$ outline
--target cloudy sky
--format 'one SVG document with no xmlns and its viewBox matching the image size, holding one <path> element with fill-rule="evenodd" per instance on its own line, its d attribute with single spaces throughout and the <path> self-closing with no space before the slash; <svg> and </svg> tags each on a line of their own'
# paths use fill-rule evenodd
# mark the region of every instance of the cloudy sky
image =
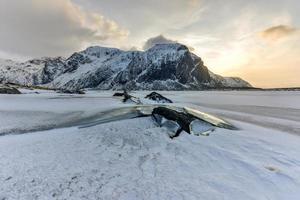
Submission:
<svg viewBox="0 0 300 200">
<path fill-rule="evenodd" d="M 239 76 L 251 82 L 256 87 L 285 87 L 300 86 L 300 0 L 158 0 L 0 0 L 0 57 L 22 60 L 35 57 L 48 56 L 67 56 L 90 45 L 110 46 L 125 49 L 136 49 L 143 50 L 158 42 L 171 42 L 176 41 L 187 45 L 196 54 L 200 56 L 211 70 L 217 73 L 228 76 Z"/>
</svg>

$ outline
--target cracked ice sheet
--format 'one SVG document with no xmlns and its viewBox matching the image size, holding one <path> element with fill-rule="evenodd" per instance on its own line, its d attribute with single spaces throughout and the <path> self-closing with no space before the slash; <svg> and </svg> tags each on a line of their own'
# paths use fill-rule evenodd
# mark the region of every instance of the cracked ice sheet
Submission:
<svg viewBox="0 0 300 200">
<path fill-rule="evenodd" d="M 17 95 L 0 95 L 0 135 L 6 134 L 25 133 L 31 130 L 33 131 L 50 129 L 54 127 L 64 127 L 75 122 L 79 122 L 81 119 L 90 117 L 104 110 L 124 106 L 118 99 L 111 98 L 111 92 L 103 92 L 91 93 L 87 95 L 75 95 L 59 94 L 45 91 L 40 94 L 32 94 L 33 91 L 29 91 L 32 93 Z"/>
<path fill-rule="evenodd" d="M 96 126 L 84 129 L 70 128 L 17 135 L 2 136 L 0 140 L 0 197 L 11 199 L 131 199 L 297 199 L 299 195 L 300 178 L 299 137 L 256 127 L 252 125 L 238 123 L 239 125 L 245 127 L 248 131 L 234 131 L 218 129 L 208 137 L 199 137 L 183 134 L 175 140 L 171 140 L 167 135 L 166 130 L 156 127 L 149 117 L 120 121 Z M 274 171 L 267 170 L 274 167 Z M 277 137 L 272 137 L 275 133 Z"/>
</svg>

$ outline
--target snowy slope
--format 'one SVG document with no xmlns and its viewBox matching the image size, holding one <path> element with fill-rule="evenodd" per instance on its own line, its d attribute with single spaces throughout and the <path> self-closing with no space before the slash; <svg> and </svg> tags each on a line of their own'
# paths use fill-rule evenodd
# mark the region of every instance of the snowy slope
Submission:
<svg viewBox="0 0 300 200">
<path fill-rule="evenodd" d="M 55 58 L 44 58 L 31 60 L 21 63 L 16 62 L 9 60 L 0 60 L 0 82 L 5 83 L 12 83 L 29 86 L 34 85 L 38 85 L 48 83 L 69 69 L 69 66 L 65 65 L 63 58 L 59 57 Z"/>
<path fill-rule="evenodd" d="M 1 60 L 0 63 L 0 78 L 1 82 L 8 82 L 20 84 L 25 85 L 33 85 L 36 79 L 40 84 L 41 76 L 40 78 L 41 70 L 42 72 L 44 66 L 43 65 L 35 64 L 30 65 L 29 63 L 19 63 L 9 60 Z"/>
<path fill-rule="evenodd" d="M 0 136 L 0 199 L 120 199 L 124 200 L 145 199 L 149 200 L 166 199 L 200 199 L 217 200 L 221 199 L 266 200 L 299 199 L 300 193 L 300 156 L 299 137 L 280 130 L 276 127 L 264 128 L 254 123 L 245 123 L 244 118 L 262 116 L 261 121 L 265 122 L 267 115 L 271 116 L 271 112 L 253 114 L 241 109 L 251 106 L 255 106 L 261 109 L 282 109 L 277 111 L 277 117 L 273 115 L 273 122 L 290 120 L 290 126 L 299 127 L 299 117 L 291 118 L 289 109 L 293 109 L 298 116 L 300 93 L 294 92 L 163 92 L 166 96 L 174 100 L 177 105 L 187 105 L 196 107 L 204 103 L 210 103 L 211 111 L 226 115 L 230 121 L 240 128 L 239 132 L 219 129 L 208 137 L 198 137 L 186 134 L 172 140 L 167 136 L 167 130 L 157 127 L 152 123 L 151 118 L 139 118 L 99 125 L 81 129 L 74 127 L 17 135 Z M 6 123 L 11 123 L 6 128 L 12 129 L 23 123 L 30 127 L 47 123 L 46 119 L 53 119 L 52 123 L 59 123 L 66 118 L 72 121 L 77 117 L 85 117 L 109 108 L 124 106 L 119 99 L 111 97 L 112 92 L 93 92 L 82 96 L 76 95 L 64 95 L 52 93 L 13 95 L 1 95 L 0 102 L 0 131 Z M 232 112 L 239 112 L 242 117 L 237 120 L 232 120 Z M 229 107 L 230 103 L 236 104 L 240 110 Z M 144 96 L 144 92 L 136 92 L 136 96 Z M 229 110 L 224 110 L 221 105 L 227 105 Z M 42 118 L 34 117 L 37 113 L 41 114 Z"/>
<path fill-rule="evenodd" d="M 232 87 L 236 88 L 243 87 L 252 87 L 249 83 L 238 77 L 223 77 L 219 75 L 212 73 L 214 72 L 209 71 L 209 74 L 211 78 L 211 85 L 215 85 L 213 86 L 217 88 L 228 87 Z"/>
<path fill-rule="evenodd" d="M 46 86 L 55 88 L 72 89 L 70 90 L 85 88 L 114 89 L 119 89 L 126 88 L 132 90 L 195 90 L 204 89 L 208 87 L 251 87 L 250 84 L 238 78 L 224 78 L 210 72 L 199 57 L 189 51 L 187 47 L 181 44 L 158 44 L 144 52 L 140 51 L 122 51 L 118 49 L 94 46 L 90 47 L 83 51 L 75 53 L 67 59 L 59 58 L 46 58 L 38 59 L 22 63 L 8 62 L 8 61 L 0 63 L 0 82 L 9 82 L 28 85 L 39 85 L 46 84 Z"/>
</svg>

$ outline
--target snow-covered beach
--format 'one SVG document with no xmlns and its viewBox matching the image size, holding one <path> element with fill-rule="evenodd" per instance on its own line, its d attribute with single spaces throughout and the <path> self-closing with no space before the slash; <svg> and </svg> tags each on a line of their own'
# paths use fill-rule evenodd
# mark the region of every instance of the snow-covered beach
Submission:
<svg viewBox="0 0 300 200">
<path fill-rule="evenodd" d="M 171 99 L 179 106 L 189 106 L 221 117 L 237 126 L 241 130 L 233 131 L 219 128 L 208 137 L 200 137 L 184 134 L 172 140 L 167 135 L 167 130 L 156 126 L 149 117 L 124 120 L 80 129 L 72 123 L 93 116 L 104 110 L 126 106 L 117 98 L 112 97 L 113 91 L 90 91 L 83 95 L 70 95 L 44 91 L 37 94 L 29 90 L 24 90 L 22 95 L 0 95 L 0 102 L 0 180 L 0 199 L 169 199 L 294 199 L 300 199 L 300 92 L 276 91 L 232 91 L 162 92 L 162 94 Z M 135 96 L 143 97 L 149 92 L 134 92 Z"/>
</svg>

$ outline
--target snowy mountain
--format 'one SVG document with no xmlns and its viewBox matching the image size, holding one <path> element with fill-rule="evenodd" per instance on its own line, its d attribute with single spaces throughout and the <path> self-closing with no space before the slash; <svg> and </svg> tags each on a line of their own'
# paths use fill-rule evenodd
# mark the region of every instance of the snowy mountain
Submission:
<svg viewBox="0 0 300 200">
<path fill-rule="evenodd" d="M 60 57 L 54 58 L 44 58 L 31 60 L 23 63 L 18 63 L 13 61 L 5 60 L 0 60 L 0 82 L 4 83 L 9 82 L 24 85 L 42 85 L 53 88 L 71 89 L 72 90 L 84 88 L 113 89 L 119 89 L 126 88 L 132 90 L 197 90 L 209 88 L 240 87 L 252 87 L 249 83 L 239 78 L 223 77 L 210 72 L 199 57 L 189 51 L 187 47 L 181 44 L 176 43 L 174 44 L 159 44 L 145 51 L 123 51 L 118 49 L 95 46 L 90 47 L 83 51 L 75 53 L 66 59 Z"/>
</svg>

